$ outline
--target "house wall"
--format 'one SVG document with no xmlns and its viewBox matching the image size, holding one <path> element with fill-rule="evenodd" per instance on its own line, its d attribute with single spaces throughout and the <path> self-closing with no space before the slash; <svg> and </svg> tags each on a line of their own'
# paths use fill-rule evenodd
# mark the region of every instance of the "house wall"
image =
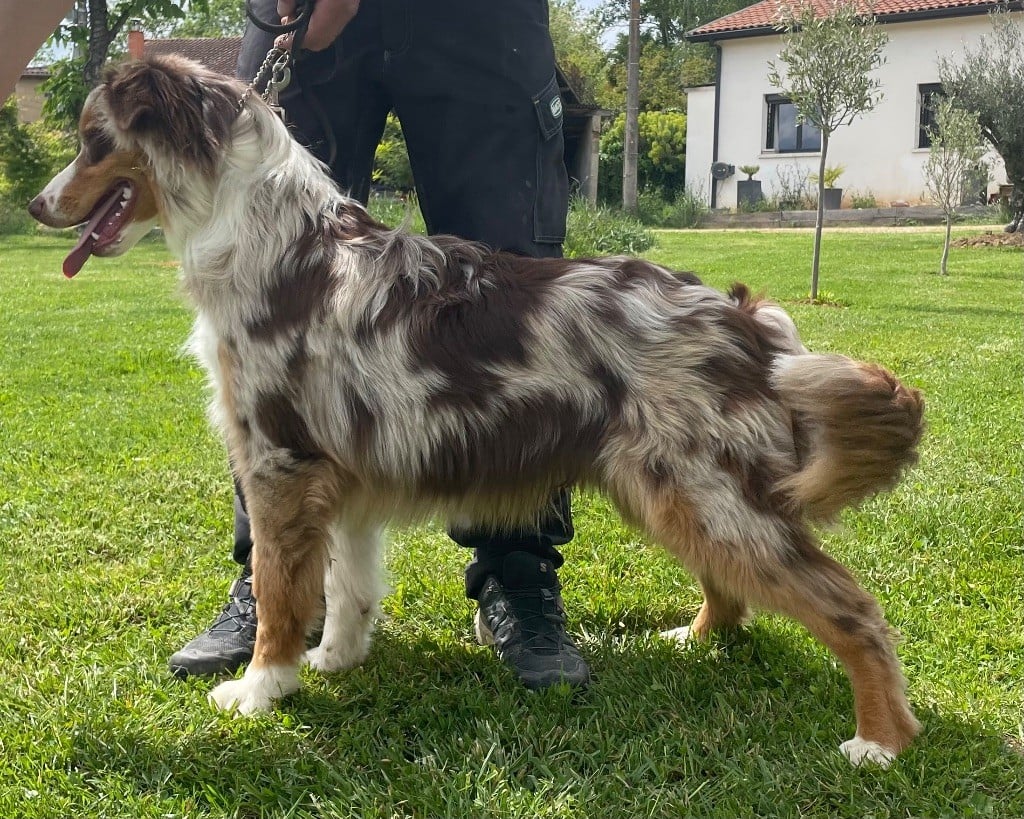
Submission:
<svg viewBox="0 0 1024 819">
<path fill-rule="evenodd" d="M 896 203 L 926 203 L 923 167 L 929 150 L 916 148 L 918 121 L 918 84 L 938 82 L 938 57 L 945 56 L 955 59 L 968 47 L 975 46 L 980 36 L 992 30 L 987 15 L 969 17 L 888 24 L 883 27 L 890 39 L 884 53 L 887 62 L 876 71 L 884 94 L 882 102 L 871 112 L 834 132 L 828 149 L 827 164 L 846 167 L 837 185 L 847 192 L 871 193 L 881 207 Z M 767 81 L 768 61 L 776 58 L 782 46 L 780 35 L 723 40 L 718 160 L 737 166 L 754 163 L 762 168 L 755 178 L 761 179 L 766 197 L 779 192 L 781 177 L 803 177 L 817 172 L 820 153 L 780 153 L 764 151 L 766 107 L 765 96 L 777 92 Z M 706 143 L 710 142 L 714 124 L 714 105 L 707 103 L 703 89 L 697 89 L 698 107 L 688 107 L 687 185 L 708 187 L 710 160 Z M 746 177 L 738 173 L 718 184 L 717 207 L 735 207 L 737 182 Z M 998 158 L 993 153 L 994 174 L 988 190 L 995 191 L 1006 175 Z M 695 147 L 691 163 L 690 145 Z"/>
<path fill-rule="evenodd" d="M 713 134 L 715 91 L 714 85 L 687 89 L 687 131 L 686 154 L 686 187 L 691 193 L 708 201 L 712 183 L 710 171 L 713 160 Z"/>
<path fill-rule="evenodd" d="M 45 99 L 39 88 L 46 77 L 34 75 L 22 75 L 16 83 L 14 94 L 16 98 L 19 121 L 23 123 L 33 122 L 41 118 L 43 105 Z"/>
</svg>

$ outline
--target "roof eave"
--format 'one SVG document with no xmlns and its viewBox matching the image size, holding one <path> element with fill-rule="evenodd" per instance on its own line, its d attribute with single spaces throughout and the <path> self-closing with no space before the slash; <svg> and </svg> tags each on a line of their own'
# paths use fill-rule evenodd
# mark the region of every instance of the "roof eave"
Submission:
<svg viewBox="0 0 1024 819">
<path fill-rule="evenodd" d="M 963 17 L 990 13 L 1001 4 L 997 1 L 984 5 L 903 12 L 888 14 L 875 19 L 878 24 L 888 24 L 924 20 Z M 747 38 L 782 34 L 782 29 L 776 26 L 759 26 L 749 28 L 698 33 L 699 28 L 684 35 L 684 39 L 690 42 L 715 42 L 723 40 Z M 1024 0 L 1012 0 L 1004 5 L 1008 10 L 1017 11 L 1024 9 Z"/>
</svg>

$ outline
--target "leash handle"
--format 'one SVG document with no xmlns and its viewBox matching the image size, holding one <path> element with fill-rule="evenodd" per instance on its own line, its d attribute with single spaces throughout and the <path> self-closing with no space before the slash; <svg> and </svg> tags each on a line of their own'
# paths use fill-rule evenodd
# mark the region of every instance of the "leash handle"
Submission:
<svg viewBox="0 0 1024 819">
<path fill-rule="evenodd" d="M 265 21 L 259 18 L 253 9 L 252 0 L 245 0 L 245 12 L 248 19 L 258 28 L 268 33 L 279 35 L 295 32 L 301 27 L 304 31 L 308 24 L 309 18 L 313 5 L 313 0 L 305 2 L 296 2 L 296 15 L 289 23 L 285 24 L 280 23 L 276 24 Z"/>
</svg>

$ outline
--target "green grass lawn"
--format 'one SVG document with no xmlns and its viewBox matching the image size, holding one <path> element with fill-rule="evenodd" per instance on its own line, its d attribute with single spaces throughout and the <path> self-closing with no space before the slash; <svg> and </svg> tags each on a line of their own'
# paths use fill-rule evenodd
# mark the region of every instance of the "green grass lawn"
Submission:
<svg viewBox="0 0 1024 819">
<path fill-rule="evenodd" d="M 204 376 L 179 350 L 191 323 L 163 245 L 149 241 L 121 260 L 95 260 L 72 282 L 59 275 L 68 237 L 0 239 L 0 817 L 702 817 L 1024 817 L 1024 542 L 1022 538 L 1022 253 L 993 249 L 953 250 L 948 279 L 936 276 L 940 234 L 914 232 L 826 233 L 821 286 L 844 306 L 807 306 L 810 233 L 708 232 L 664 233 L 649 258 L 698 273 L 717 287 L 740 279 L 782 301 L 792 312 L 809 347 L 877 360 L 925 391 L 929 426 L 920 464 L 896 491 L 845 517 L 824 543 L 879 599 L 902 638 L 900 651 L 924 734 L 889 770 L 849 768 L 837 745 L 853 733 L 851 689 L 832 657 L 795 623 L 761 615 L 745 633 L 718 644 L 675 648 L 651 635 L 692 619 L 701 599 L 693 579 L 621 523 L 604 500 L 582 497 L 562 579 L 571 622 L 595 675 L 589 691 L 526 693 L 492 655 L 471 641 L 472 608 L 462 595 L 461 568 L 467 556 L 435 529 L 395 534 L 389 556 L 392 589 L 370 658 L 361 669 L 327 678 L 306 675 L 307 687 L 270 715 L 240 721 L 210 710 L 205 681 L 176 682 L 165 660 L 219 610 L 237 568 L 229 561 L 231 493 L 223 451 L 206 425 Z"/>
</svg>

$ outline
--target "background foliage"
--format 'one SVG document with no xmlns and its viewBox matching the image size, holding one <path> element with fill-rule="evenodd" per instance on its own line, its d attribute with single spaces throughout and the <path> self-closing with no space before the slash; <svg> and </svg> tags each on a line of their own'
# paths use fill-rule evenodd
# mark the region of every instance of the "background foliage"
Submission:
<svg viewBox="0 0 1024 819">
<path fill-rule="evenodd" d="M 685 172 L 686 115 L 678 111 L 644 111 L 639 114 L 638 171 L 638 186 L 641 191 L 653 192 L 670 201 L 684 185 Z M 620 114 L 603 132 L 600 143 L 600 165 L 598 191 L 603 201 L 613 203 L 621 201 L 625 126 L 625 114 Z"/>
</svg>

